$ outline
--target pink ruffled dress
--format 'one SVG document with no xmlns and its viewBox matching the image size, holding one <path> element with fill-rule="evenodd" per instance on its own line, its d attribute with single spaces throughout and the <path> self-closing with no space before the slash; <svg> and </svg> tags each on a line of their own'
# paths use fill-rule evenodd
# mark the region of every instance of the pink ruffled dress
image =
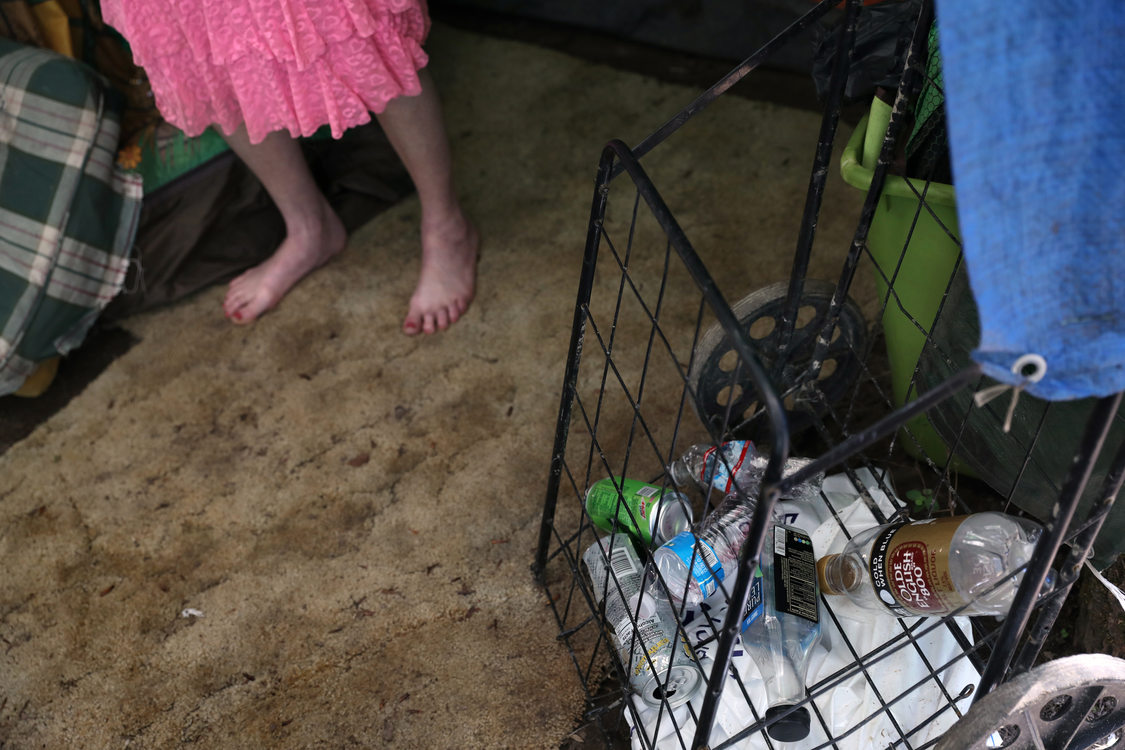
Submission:
<svg viewBox="0 0 1125 750">
<path fill-rule="evenodd" d="M 422 47 L 430 27 L 426 0 L 101 0 L 104 19 L 128 40 L 136 63 L 145 69 L 162 117 L 193 137 L 212 124 L 229 134 L 245 122 L 251 142 L 258 143 L 271 131 L 286 130 L 293 136 L 308 136 L 327 123 L 337 139 L 348 128 L 366 123 L 394 97 L 417 95 L 422 89 L 417 73 L 429 61 Z"/>
</svg>

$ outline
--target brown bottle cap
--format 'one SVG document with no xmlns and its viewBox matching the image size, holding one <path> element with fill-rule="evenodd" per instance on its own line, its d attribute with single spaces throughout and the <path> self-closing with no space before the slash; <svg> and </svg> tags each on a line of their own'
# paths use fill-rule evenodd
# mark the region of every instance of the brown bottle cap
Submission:
<svg viewBox="0 0 1125 750">
<path fill-rule="evenodd" d="M 826 581 L 825 568 L 828 562 L 837 556 L 834 553 L 820 557 L 816 562 L 817 580 L 821 593 L 827 595 L 837 595 L 841 593 L 833 589 Z"/>
</svg>

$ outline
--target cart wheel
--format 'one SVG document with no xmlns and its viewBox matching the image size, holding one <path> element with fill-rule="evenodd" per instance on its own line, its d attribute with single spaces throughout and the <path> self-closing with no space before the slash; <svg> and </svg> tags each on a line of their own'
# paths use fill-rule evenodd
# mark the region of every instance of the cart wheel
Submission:
<svg viewBox="0 0 1125 750">
<path fill-rule="evenodd" d="M 945 733 L 937 746 L 937 750 L 965 750 L 1009 748 L 1013 750 L 1103 750 L 1109 748 L 1125 748 L 1125 660 L 1102 654 L 1087 654 L 1061 658 L 1041 665 L 1001 685 L 977 701 L 964 716 Z"/>
<path fill-rule="evenodd" d="M 777 348 L 780 335 L 780 321 L 788 296 L 788 282 L 770 285 L 748 295 L 732 306 L 732 311 L 756 348 L 756 352 L 767 373 L 773 373 L 776 387 L 783 390 L 798 382 L 810 365 L 815 345 L 836 288 L 833 284 L 818 280 L 806 280 L 788 354 L 783 364 L 777 362 Z M 753 382 L 743 367 L 736 381 L 733 373 L 740 359 L 722 327 L 717 322 L 701 336 L 689 377 L 698 400 L 693 402 L 700 419 L 719 432 L 729 423 L 728 434 L 743 439 L 762 440 L 769 432 L 770 426 Z M 859 307 L 849 297 L 842 308 L 817 380 L 806 384 L 783 399 L 791 434 L 795 434 L 810 426 L 828 405 L 844 395 L 859 377 L 866 348 L 867 326 Z"/>
</svg>

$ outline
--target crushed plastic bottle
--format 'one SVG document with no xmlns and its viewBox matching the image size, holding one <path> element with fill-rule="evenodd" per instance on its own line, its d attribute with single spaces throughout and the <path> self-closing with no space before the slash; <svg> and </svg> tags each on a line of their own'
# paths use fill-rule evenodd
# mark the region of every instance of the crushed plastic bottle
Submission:
<svg viewBox="0 0 1125 750">
<path fill-rule="evenodd" d="M 653 552 L 653 560 L 670 594 L 677 603 L 686 602 L 693 607 L 716 592 L 724 580 L 733 579 L 742 547 L 748 537 L 756 506 L 759 485 L 767 463 L 766 456 L 755 455 L 744 473 L 747 485 L 739 484 L 739 492 L 729 493 L 696 532 L 683 531 Z M 816 498 L 823 477 L 819 475 L 797 487 L 782 500 L 807 502 Z M 810 459 L 792 458 L 785 463 L 784 474 L 788 476 L 809 463 Z"/>
<path fill-rule="evenodd" d="M 746 492 L 756 481 L 750 470 L 754 449 L 753 442 L 746 440 L 731 440 L 717 447 L 709 444 L 698 444 L 690 446 L 678 459 L 670 464 L 667 471 L 669 478 L 680 488 L 695 486 L 702 488 L 714 487 L 726 495 L 739 486 Z"/>
</svg>

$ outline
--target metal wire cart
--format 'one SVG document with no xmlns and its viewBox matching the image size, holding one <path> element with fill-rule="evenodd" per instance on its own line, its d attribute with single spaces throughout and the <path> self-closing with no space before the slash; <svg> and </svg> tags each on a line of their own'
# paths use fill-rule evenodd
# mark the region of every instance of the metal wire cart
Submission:
<svg viewBox="0 0 1125 750">
<path fill-rule="evenodd" d="M 1120 552 L 1122 519 L 1110 511 L 1125 474 L 1119 395 L 1061 406 L 1007 395 L 980 406 L 972 397 L 991 386 L 967 355 L 974 343 L 972 299 L 963 271 L 951 187 L 941 181 L 941 79 L 928 4 L 911 27 L 900 84 L 887 105 L 875 102 L 845 146 L 840 167 L 846 181 L 867 194 L 838 280 L 808 279 L 812 247 L 833 154 L 850 54 L 835 59 L 789 281 L 754 290 L 731 306 L 643 168 L 644 158 L 779 48 L 830 13 L 840 13 L 838 50 L 850 51 L 863 9 L 857 0 L 836 11 L 837 0 L 824 0 L 634 148 L 610 141 L 598 166 L 534 571 L 542 582 L 587 695 L 586 717 L 609 746 L 648 748 L 1103 748 L 1118 744 L 1125 726 L 1125 662 L 1105 655 L 1082 655 L 1036 664 L 1068 592 L 1088 558 L 1111 559 Z M 850 617 L 835 596 L 818 599 L 825 644 L 810 666 L 802 699 L 783 712 L 765 710 L 760 671 L 739 636 L 777 504 L 811 481 L 826 517 L 813 540 L 845 540 L 874 524 L 995 510 L 1036 520 L 1042 529 L 1034 553 L 1019 571 L 1019 585 L 1006 616 Z M 618 651 L 601 605 L 608 595 L 623 594 L 635 630 L 644 606 L 621 589 L 621 569 L 600 552 L 610 574 L 595 585 L 582 559 L 602 537 L 625 537 L 625 527 L 597 528 L 585 508 L 591 485 L 609 480 L 619 499 L 625 476 L 664 492 L 674 488 L 667 468 L 691 445 L 719 446 L 733 439 L 749 439 L 766 462 L 760 482 L 743 500 L 755 508 L 736 569 L 701 606 L 665 600 L 674 613 L 671 636 L 690 645 L 678 658 L 703 676 L 692 697 L 634 636 Z M 848 294 L 858 273 L 873 273 L 882 308 L 870 325 Z M 706 523 L 725 493 L 713 488 L 688 494 L 695 528 Z M 790 744 L 772 731 L 799 710 L 811 719 L 807 736 Z M 629 678 L 646 668 L 661 681 L 641 697 Z M 643 527 L 644 520 L 618 509 L 617 517 Z M 908 177 L 891 172 L 905 161 Z M 637 551 L 642 566 L 652 550 Z"/>
</svg>

